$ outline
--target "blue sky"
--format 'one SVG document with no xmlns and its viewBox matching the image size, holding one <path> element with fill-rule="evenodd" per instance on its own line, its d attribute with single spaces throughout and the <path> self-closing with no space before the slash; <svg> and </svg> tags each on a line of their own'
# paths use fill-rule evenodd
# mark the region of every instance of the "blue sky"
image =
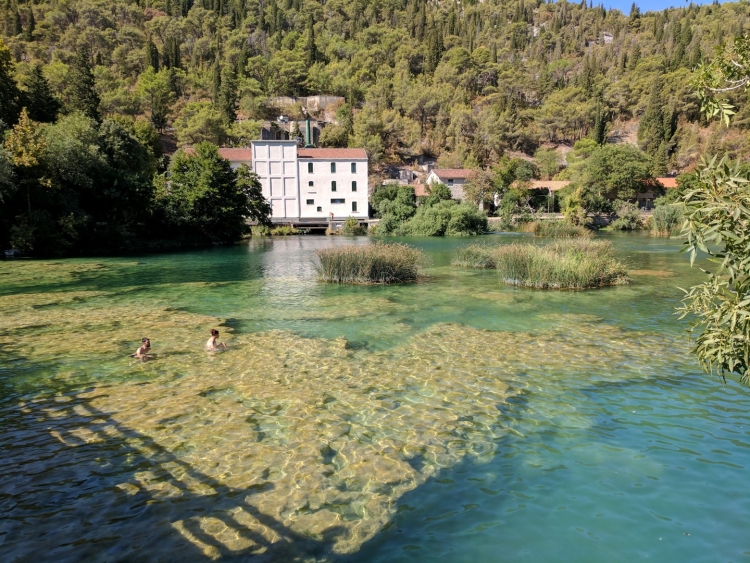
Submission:
<svg viewBox="0 0 750 563">
<path fill-rule="evenodd" d="M 636 0 L 636 4 L 639 6 L 642 13 L 649 11 L 659 11 L 671 7 L 686 7 L 691 2 L 683 0 Z M 630 11 L 633 0 L 594 0 L 592 4 L 596 5 L 603 4 L 605 8 L 614 8 L 618 9 L 627 15 Z M 698 5 L 709 4 L 713 0 L 698 0 L 692 2 Z M 722 0 L 719 2 L 724 3 Z"/>
</svg>

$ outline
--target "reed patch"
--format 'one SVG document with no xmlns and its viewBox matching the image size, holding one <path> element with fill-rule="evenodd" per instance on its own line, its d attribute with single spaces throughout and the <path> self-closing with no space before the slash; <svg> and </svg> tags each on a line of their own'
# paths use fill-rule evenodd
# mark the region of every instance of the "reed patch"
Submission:
<svg viewBox="0 0 750 563">
<path fill-rule="evenodd" d="M 615 258 L 612 244 L 608 241 L 597 241 L 586 239 L 560 240 L 543 246 L 517 243 L 501 246 L 493 246 L 476 244 L 469 245 L 459 250 L 452 264 L 459 266 L 482 269 L 495 269 L 504 283 L 511 285 L 541 289 L 582 289 L 627 283 L 627 267 Z"/>
<path fill-rule="evenodd" d="M 405 244 L 388 244 L 378 242 L 367 245 L 350 245 L 319 250 L 315 258 L 315 268 L 319 278 L 324 281 L 335 283 L 373 284 L 386 284 L 416 281 L 419 277 L 424 255 L 420 250 Z"/>
</svg>

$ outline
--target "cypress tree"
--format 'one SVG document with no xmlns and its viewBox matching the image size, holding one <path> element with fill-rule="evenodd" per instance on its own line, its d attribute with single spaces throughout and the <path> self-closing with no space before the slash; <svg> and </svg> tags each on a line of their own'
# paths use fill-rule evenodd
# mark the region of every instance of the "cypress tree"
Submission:
<svg viewBox="0 0 750 563">
<path fill-rule="evenodd" d="M 314 21 L 312 13 L 310 13 L 308 18 L 307 27 L 307 40 L 305 49 L 307 66 L 310 67 L 317 61 L 318 55 L 315 40 Z"/>
<path fill-rule="evenodd" d="M 18 10 L 16 9 L 14 16 L 13 32 L 12 35 L 17 36 L 22 34 L 23 30 L 21 19 Z"/>
<path fill-rule="evenodd" d="M 60 101 L 52 94 L 49 84 L 43 75 L 41 65 L 36 65 L 33 69 L 29 78 L 26 84 L 25 103 L 28 114 L 33 121 L 50 123 L 54 122 L 61 107 Z"/>
<path fill-rule="evenodd" d="M 236 75 L 233 67 L 228 65 L 225 69 L 220 78 L 219 99 L 218 103 L 220 111 L 226 120 L 230 123 L 234 122 L 236 118 L 237 84 Z"/>
<path fill-rule="evenodd" d="M 17 122 L 21 107 L 21 94 L 13 78 L 14 70 L 14 65 L 10 50 L 5 45 L 0 38 L 0 130 L 5 127 L 13 126 Z"/>
<path fill-rule="evenodd" d="M 641 51 L 640 47 L 637 42 L 630 57 L 629 65 L 629 69 L 631 70 L 635 69 L 641 57 Z"/>
<path fill-rule="evenodd" d="M 640 121 L 637 135 L 639 143 L 644 151 L 649 155 L 653 156 L 661 143 L 665 140 L 666 135 L 665 128 L 666 118 L 663 110 L 662 89 L 661 81 L 658 77 L 652 85 L 647 106 Z"/>
<path fill-rule="evenodd" d="M 146 47 L 146 67 L 152 67 L 157 73 L 159 69 L 159 54 L 158 50 L 156 46 L 150 38 Z"/>
<path fill-rule="evenodd" d="M 604 145 L 606 141 L 607 114 L 605 112 L 600 100 L 597 105 L 594 126 L 592 132 L 592 139 L 599 145 Z"/>
<path fill-rule="evenodd" d="M 218 62 L 214 64 L 213 73 L 212 93 L 212 97 L 214 104 L 218 104 L 220 99 L 221 91 L 221 70 Z"/>
<path fill-rule="evenodd" d="M 28 11 L 27 25 L 25 31 L 25 38 L 28 42 L 33 41 L 33 32 L 35 29 L 35 21 L 33 11 L 30 4 Z"/>
<path fill-rule="evenodd" d="M 91 56 L 89 48 L 85 46 L 78 51 L 70 68 L 68 93 L 69 101 L 69 109 L 72 111 L 79 111 L 98 122 L 102 121 L 99 110 L 100 98 L 95 89 L 95 79 L 91 70 Z"/>
</svg>

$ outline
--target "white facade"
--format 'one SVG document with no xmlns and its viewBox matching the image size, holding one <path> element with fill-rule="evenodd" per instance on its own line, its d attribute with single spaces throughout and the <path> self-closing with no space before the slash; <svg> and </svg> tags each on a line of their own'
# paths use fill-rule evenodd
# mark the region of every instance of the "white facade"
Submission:
<svg viewBox="0 0 750 563">
<path fill-rule="evenodd" d="M 297 169 L 297 146 L 295 141 L 261 141 L 252 143 L 252 155 L 253 169 L 259 177 L 262 188 L 263 196 L 272 204 L 272 218 L 287 218 L 291 219 L 300 217 L 299 192 L 299 185 Z"/>
<path fill-rule="evenodd" d="M 364 149 L 336 149 L 298 148 L 294 141 L 252 141 L 252 152 L 253 168 L 258 175 L 263 189 L 263 195 L 271 202 L 274 220 L 329 219 L 343 220 L 349 217 L 368 219 L 368 160 Z"/>
</svg>

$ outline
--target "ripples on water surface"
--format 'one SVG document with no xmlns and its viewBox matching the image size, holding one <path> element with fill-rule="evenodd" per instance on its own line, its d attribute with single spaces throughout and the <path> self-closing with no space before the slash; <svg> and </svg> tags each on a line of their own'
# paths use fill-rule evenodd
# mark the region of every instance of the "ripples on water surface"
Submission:
<svg viewBox="0 0 750 563">
<path fill-rule="evenodd" d="M 468 240 L 411 240 L 430 256 L 429 279 L 421 284 L 391 287 L 340 287 L 317 284 L 308 261 L 313 249 L 349 240 L 308 237 L 258 241 L 247 247 L 141 258 L 0 263 L 0 515 L 0 551 L 3 561 L 171 561 L 175 560 L 324 561 L 737 561 L 750 559 L 746 527 L 750 501 L 745 482 L 750 461 L 750 401 L 747 389 L 700 374 L 688 353 L 682 324 L 673 316 L 679 289 L 698 280 L 670 241 L 634 236 L 612 238 L 633 271 L 633 285 L 586 292 L 544 292 L 503 288 L 492 273 L 451 269 L 451 251 Z M 231 348 L 213 356 L 200 350 L 210 327 L 219 325 Z M 151 337 L 158 359 L 144 364 L 126 358 L 144 334 Z"/>
</svg>

